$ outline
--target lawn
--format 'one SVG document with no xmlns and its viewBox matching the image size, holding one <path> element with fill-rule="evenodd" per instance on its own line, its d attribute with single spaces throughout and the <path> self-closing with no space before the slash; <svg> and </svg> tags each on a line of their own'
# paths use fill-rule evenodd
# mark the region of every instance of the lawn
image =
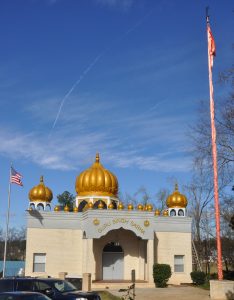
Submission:
<svg viewBox="0 0 234 300">
<path fill-rule="evenodd" d="M 101 291 L 99 292 L 98 290 L 98 293 L 101 297 L 102 300 L 121 300 L 121 298 L 117 296 L 112 295 L 112 294 L 107 291 Z"/>
</svg>

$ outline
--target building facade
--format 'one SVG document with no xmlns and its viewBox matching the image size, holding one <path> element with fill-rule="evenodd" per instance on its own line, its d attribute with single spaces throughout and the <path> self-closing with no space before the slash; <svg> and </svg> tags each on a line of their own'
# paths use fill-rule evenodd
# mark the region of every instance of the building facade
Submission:
<svg viewBox="0 0 234 300">
<path fill-rule="evenodd" d="M 152 269 L 154 263 L 165 263 L 171 265 L 172 273 L 169 283 L 177 284 L 191 282 L 190 275 L 192 268 L 191 227 L 191 218 L 186 216 L 187 199 L 184 195 L 180 194 L 176 185 L 174 193 L 168 197 L 167 202 L 168 209 L 161 213 L 158 209 L 154 210 L 151 204 L 139 204 L 135 209 L 131 203 L 125 207 L 118 197 L 118 181 L 115 175 L 103 167 L 100 162 L 99 155 L 97 155 L 94 164 L 78 176 L 76 180 L 76 205 L 71 212 L 67 206 L 62 212 L 57 205 L 52 212 L 50 204 L 53 196 L 51 190 L 45 186 L 42 178 L 38 186 L 34 187 L 29 193 L 30 202 L 27 217 L 26 268 L 25 272 L 26 276 L 47 276 L 58 277 L 59 272 L 67 272 L 67 277 L 80 278 L 85 273 L 91 273 L 92 281 L 120 281 L 131 280 L 131 272 L 135 269 L 136 280 L 147 283 L 153 283 Z"/>
</svg>

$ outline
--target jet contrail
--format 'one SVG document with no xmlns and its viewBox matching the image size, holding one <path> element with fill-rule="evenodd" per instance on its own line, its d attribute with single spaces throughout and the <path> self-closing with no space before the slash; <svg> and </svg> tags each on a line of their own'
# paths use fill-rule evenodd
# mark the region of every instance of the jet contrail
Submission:
<svg viewBox="0 0 234 300">
<path fill-rule="evenodd" d="M 115 44 L 123 39 L 132 32 L 144 22 L 146 18 L 150 17 L 149 16 L 153 11 L 152 9 L 151 11 L 147 13 L 144 17 L 128 30 L 124 33 L 118 38 L 115 39 L 108 47 L 98 54 L 95 58 L 88 66 L 83 72 L 78 79 L 73 85 L 70 89 L 65 95 L 61 101 L 57 114 L 52 126 L 51 130 L 49 134 L 49 138 L 51 136 L 52 132 L 56 125 L 60 115 L 65 102 L 70 95 L 74 90 L 81 82 L 84 78 L 89 72 L 96 64 L 104 54 L 110 50 L 113 46 Z"/>
</svg>

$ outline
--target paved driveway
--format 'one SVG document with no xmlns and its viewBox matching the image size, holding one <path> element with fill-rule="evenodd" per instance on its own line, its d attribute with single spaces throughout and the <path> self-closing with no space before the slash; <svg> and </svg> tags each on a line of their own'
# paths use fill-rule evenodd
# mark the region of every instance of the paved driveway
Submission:
<svg viewBox="0 0 234 300">
<path fill-rule="evenodd" d="M 136 288 L 136 300 L 190 300 L 210 300 L 209 293 L 209 291 L 198 288 L 193 287 L 181 286 L 176 287 L 174 286 L 170 286 L 167 288 Z M 125 293 L 118 292 L 118 290 L 113 290 L 111 289 L 108 291 L 117 296 L 121 296 Z"/>
</svg>

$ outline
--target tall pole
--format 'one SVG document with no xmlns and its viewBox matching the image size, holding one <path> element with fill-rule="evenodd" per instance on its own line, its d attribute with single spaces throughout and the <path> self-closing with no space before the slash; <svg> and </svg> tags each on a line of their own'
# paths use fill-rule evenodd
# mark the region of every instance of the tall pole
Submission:
<svg viewBox="0 0 234 300">
<path fill-rule="evenodd" d="M 213 169 L 214 191 L 215 212 L 216 228 L 217 251 L 218 280 L 223 280 L 222 261 L 222 251 L 221 247 L 220 226 L 220 208 L 219 203 L 218 182 L 217 159 L 217 150 L 216 139 L 215 116 L 214 95 L 212 78 L 213 56 L 215 55 L 214 40 L 210 28 L 209 18 L 208 13 L 208 9 L 206 10 L 207 14 L 206 17 L 207 25 L 207 29 L 208 51 L 208 63 L 209 79 L 210 101 L 210 107 L 211 129 L 212 152 L 213 164 Z"/>
<path fill-rule="evenodd" d="M 6 266 L 6 262 L 7 246 L 8 239 L 9 225 L 10 208 L 10 203 L 11 187 L 11 173 L 12 163 L 11 163 L 9 179 L 8 194 L 8 206 L 7 211 L 6 226 L 5 241 L 4 248 L 4 252 L 3 269 L 3 279 L 5 276 Z"/>
</svg>

